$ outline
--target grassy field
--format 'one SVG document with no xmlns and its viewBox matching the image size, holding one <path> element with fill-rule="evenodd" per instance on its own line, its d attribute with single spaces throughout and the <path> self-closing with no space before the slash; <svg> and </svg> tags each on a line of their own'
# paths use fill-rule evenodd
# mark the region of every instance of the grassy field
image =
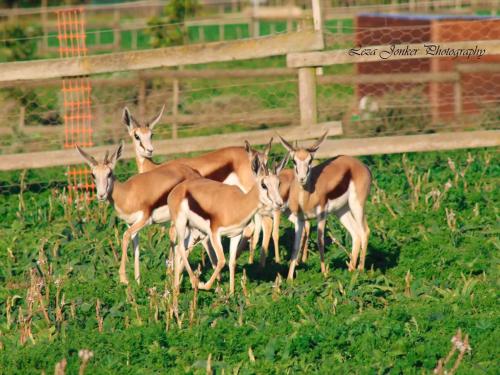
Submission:
<svg viewBox="0 0 500 375">
<path fill-rule="evenodd" d="M 286 265 L 270 263 L 264 271 L 246 263 L 247 253 L 240 258 L 235 297 L 228 297 L 228 273 L 226 269 L 219 291 L 194 293 L 185 277 L 180 309 L 182 325 L 171 314 L 170 276 L 164 267 L 168 244 L 166 227 L 151 227 L 141 233 L 143 285 L 124 287 L 118 281 L 119 236 L 126 226 L 116 218 L 110 206 L 94 203 L 81 209 L 70 208 L 59 195 L 64 185 L 64 170 L 54 169 L 0 174 L 0 265 L 0 374 L 52 373 L 56 363 L 64 358 L 68 360 L 68 373 L 76 373 L 79 365 L 78 351 L 84 348 L 92 350 L 94 355 L 87 368 L 91 374 L 205 373 L 208 361 L 215 372 L 248 374 L 289 373 L 430 374 L 439 359 L 448 355 L 451 338 L 459 327 L 470 336 L 471 354 L 466 355 L 459 369 L 460 374 L 498 374 L 500 330 L 498 298 L 498 252 L 500 248 L 498 223 L 500 163 L 497 150 L 479 150 L 370 157 L 362 158 L 371 168 L 375 181 L 368 207 L 368 220 L 372 230 L 367 259 L 368 271 L 360 274 L 347 272 L 345 248 L 351 247 L 336 218 L 329 219 L 327 237 L 337 238 L 340 243 L 329 243 L 325 252 L 330 274 L 324 278 L 320 273 L 316 245 L 311 241 L 312 252 L 309 263 L 299 265 L 297 280 L 291 285 L 277 280 L 277 274 L 286 275 Z M 280 254 L 287 260 L 293 235 L 290 225 L 283 219 Z M 122 179 L 136 171 L 132 163 L 119 162 L 117 174 Z M 200 260 L 197 250 L 191 260 L 194 265 Z M 128 270 L 131 279 L 133 266 L 129 261 Z"/>
</svg>

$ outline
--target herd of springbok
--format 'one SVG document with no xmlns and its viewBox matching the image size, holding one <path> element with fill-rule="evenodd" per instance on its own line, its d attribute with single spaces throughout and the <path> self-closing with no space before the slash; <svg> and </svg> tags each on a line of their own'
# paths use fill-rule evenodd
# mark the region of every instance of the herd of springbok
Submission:
<svg viewBox="0 0 500 375">
<path fill-rule="evenodd" d="M 122 120 L 133 142 L 139 174 L 135 175 L 124 182 L 117 181 L 113 173 L 117 161 L 122 154 L 123 141 L 110 156 L 108 152 L 100 162 L 77 146 L 78 151 L 90 167 L 95 184 L 97 200 L 107 200 L 113 204 L 118 216 L 129 225 L 123 236 L 119 276 L 121 282 L 128 283 L 126 272 L 127 250 L 131 239 L 134 247 L 134 277 L 140 283 L 139 246 L 139 231 L 147 225 L 171 221 L 169 235 L 174 257 L 174 285 L 178 290 L 181 272 L 186 269 L 193 287 L 205 290 L 210 289 L 227 262 L 221 240 L 223 236 L 230 238 L 229 253 L 230 293 L 234 293 L 234 279 L 237 259 L 246 243 L 250 243 L 250 263 L 262 231 L 263 235 L 260 265 L 264 267 L 271 237 L 274 243 L 275 259 L 279 263 L 279 228 L 281 213 L 285 214 L 295 227 L 295 236 L 288 275 L 291 281 L 302 250 L 302 261 L 307 260 L 307 244 L 311 219 L 317 219 L 318 243 L 322 273 L 326 272 L 324 260 L 324 237 L 327 214 L 334 213 L 352 237 L 352 250 L 348 267 L 351 271 L 356 269 L 359 257 L 359 271 L 364 269 L 369 232 L 365 212 L 365 204 L 371 187 L 371 174 L 366 165 L 351 156 L 339 156 L 313 166 L 315 153 L 326 138 L 326 133 L 309 148 L 298 148 L 279 136 L 288 156 L 270 168 L 268 164 L 268 156 L 272 143 L 272 138 L 263 152 L 255 150 L 247 141 L 244 147 L 226 147 L 197 157 L 177 159 L 160 164 L 153 162 L 152 131 L 162 116 L 163 110 L 149 122 L 138 122 L 125 107 Z M 208 255 L 214 271 L 206 283 L 200 282 L 190 266 L 188 256 L 196 243 L 201 243 Z M 294 169 L 284 169 L 290 158 Z"/>
</svg>

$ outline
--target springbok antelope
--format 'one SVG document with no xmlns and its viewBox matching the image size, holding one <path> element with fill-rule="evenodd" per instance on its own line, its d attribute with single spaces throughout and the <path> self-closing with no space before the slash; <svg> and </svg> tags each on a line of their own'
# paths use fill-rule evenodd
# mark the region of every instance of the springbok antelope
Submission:
<svg viewBox="0 0 500 375">
<path fill-rule="evenodd" d="M 288 209 L 291 214 L 289 218 L 295 225 L 295 238 L 288 276 L 289 280 L 293 279 L 305 221 L 316 218 L 318 222 L 318 243 L 321 265 L 321 271 L 325 274 L 324 253 L 324 233 L 326 222 L 326 218 L 329 213 L 335 213 L 352 238 L 352 251 L 349 266 L 350 271 L 355 270 L 361 245 L 361 252 L 359 270 L 364 269 L 369 233 L 370 232 L 365 215 L 365 204 L 370 191 L 371 181 L 371 174 L 367 166 L 355 158 L 348 156 L 339 156 L 312 167 L 312 163 L 315 153 L 326 138 L 326 132 L 313 146 L 305 149 L 294 147 L 280 136 L 280 140 L 291 156 L 294 166 L 295 177 L 290 187 L 288 203 Z"/>
<path fill-rule="evenodd" d="M 278 176 L 280 182 L 279 185 L 279 192 L 286 207 L 290 194 L 290 187 L 295 177 L 293 169 L 283 169 Z M 279 228 L 281 220 L 281 210 L 274 210 L 272 213 L 272 222 L 273 226 L 272 231 L 272 236 L 275 252 L 275 262 L 280 264 L 279 251 Z M 310 221 L 305 221 L 303 238 L 301 248 L 303 251 L 303 256 L 302 261 L 307 261 L 307 242 L 309 237 L 310 227 Z M 267 254 L 269 246 L 270 236 L 264 235 L 260 260 L 260 266 L 262 269 L 265 265 Z"/>
<path fill-rule="evenodd" d="M 244 147 L 227 147 L 206 154 L 191 158 L 185 158 L 174 160 L 192 168 L 197 171 L 204 177 L 230 185 L 236 185 L 245 192 L 249 191 L 255 182 L 250 167 L 250 161 L 253 156 L 257 155 L 261 163 L 266 164 L 273 139 L 271 139 L 263 152 L 253 150 L 247 142 Z M 125 106 L 122 117 L 122 122 L 126 127 L 134 145 L 137 165 L 139 173 L 147 172 L 159 166 L 152 160 L 153 150 L 152 139 L 154 126 L 159 122 L 164 110 L 164 106 L 156 117 L 145 123 L 138 121 Z M 267 243 L 266 253 L 269 241 L 265 239 L 271 236 L 272 226 L 272 219 L 268 216 L 261 218 L 258 214 L 255 218 L 255 224 L 253 238 L 250 243 L 250 249 L 249 262 L 252 263 L 261 228 L 264 234 L 263 244 Z M 134 242 L 134 247 L 138 246 L 138 242 Z M 276 259 L 279 263 L 279 252 Z"/>
<path fill-rule="evenodd" d="M 77 150 L 90 167 L 95 182 L 97 199 L 101 201 L 107 200 L 113 205 L 119 217 L 125 221 L 129 226 L 123 235 L 122 244 L 122 254 L 119 272 L 120 282 L 128 283 L 126 273 L 127 251 L 130 239 L 136 237 L 141 229 L 150 224 L 167 222 L 170 218 L 170 212 L 167 203 L 167 198 L 173 188 L 185 180 L 199 178 L 199 174 L 189 167 L 179 163 L 171 163 L 134 176 L 122 183 L 115 179 L 113 172 L 117 161 L 121 155 L 123 147 L 123 141 L 110 156 L 107 151 L 103 161 L 99 162 L 93 157 L 77 146 Z M 138 284 L 140 279 L 139 254 L 136 252 L 134 262 L 134 275 Z M 138 252 L 138 248 L 133 250 Z"/>
<path fill-rule="evenodd" d="M 133 143 L 136 155 L 136 161 L 139 173 L 147 172 L 161 165 L 156 163 L 152 159 L 153 151 L 154 151 L 152 143 L 153 131 L 154 126 L 158 123 L 164 111 L 165 106 L 163 106 L 159 113 L 149 121 L 145 122 L 140 122 L 133 117 L 127 107 L 124 108 L 122 119 L 123 124 L 125 125 Z"/>
<path fill-rule="evenodd" d="M 283 204 L 283 200 L 279 194 L 277 173 L 281 170 L 284 164 L 283 162 L 271 173 L 265 164 L 261 164 L 258 158 L 254 156 L 251 162 L 251 169 L 254 175 L 254 185 L 246 194 L 236 187 L 223 184 L 219 182 L 207 179 L 200 179 L 183 182 L 173 189 L 168 199 L 168 203 L 177 234 L 176 256 L 181 256 L 188 272 L 193 286 L 197 284 L 199 289 L 209 290 L 225 265 L 225 259 L 221 241 L 222 236 L 230 237 L 230 253 L 229 258 L 230 280 L 230 293 L 234 293 L 234 279 L 238 249 L 238 245 L 244 229 L 259 210 L 266 209 L 280 209 Z M 189 232 L 195 228 L 203 234 L 207 235 L 217 257 L 217 263 L 214 271 L 207 283 L 199 283 L 190 266 L 187 258 L 186 245 L 189 241 Z M 176 279 L 174 285 L 178 288 L 180 280 Z"/>
</svg>

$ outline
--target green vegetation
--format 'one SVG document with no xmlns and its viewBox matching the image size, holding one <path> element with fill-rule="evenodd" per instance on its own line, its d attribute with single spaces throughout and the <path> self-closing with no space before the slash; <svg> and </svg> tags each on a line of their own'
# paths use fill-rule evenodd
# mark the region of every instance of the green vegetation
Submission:
<svg viewBox="0 0 500 375">
<path fill-rule="evenodd" d="M 180 303 L 182 327 L 168 314 L 171 305 L 170 278 L 165 269 L 168 243 L 166 227 L 151 227 L 141 233 L 143 285 L 131 284 L 129 289 L 119 284 L 116 254 L 119 250 L 119 237 L 125 228 L 108 206 L 93 202 L 79 210 L 68 206 L 60 195 L 64 185 L 64 169 L 57 168 L 0 174 L 0 249 L 0 373 L 38 374 L 43 370 L 51 374 L 55 364 L 64 358 L 68 359 L 68 373 L 76 373 L 79 364 L 78 351 L 84 348 L 91 349 L 95 355 L 88 365 L 88 373 L 204 373 L 210 354 L 212 370 L 230 373 L 354 373 L 364 374 L 387 373 L 421 374 L 431 372 L 439 359 L 447 355 L 452 335 L 460 328 L 470 336 L 472 353 L 466 356 L 459 369 L 459 374 L 494 374 L 498 365 L 500 332 L 498 301 L 498 251 L 500 247 L 498 222 L 500 162 L 497 150 L 462 151 L 368 157 L 362 159 L 371 167 L 375 181 L 367 211 L 372 232 L 367 259 L 368 271 L 361 274 L 347 272 L 345 247 L 350 248 L 346 235 L 335 218 L 329 218 L 328 237 L 337 238 L 342 245 L 330 243 L 326 252 L 329 274 L 325 279 L 320 273 L 314 233 L 310 245 L 312 252 L 309 262 L 299 266 L 297 280 L 291 285 L 276 280 L 277 273 L 286 274 L 286 265 L 269 264 L 264 271 L 246 264 L 247 254 L 241 256 L 237 277 L 241 279 L 245 269 L 246 277 L 232 298 L 227 296 L 228 274 L 226 269 L 219 291 L 199 293 L 194 307 L 194 294 L 186 277 Z M 281 254 L 287 259 L 293 236 L 291 227 L 284 218 L 281 239 Z M 119 179 L 135 173 L 133 162 L 121 162 L 118 167 Z M 38 290 L 42 296 L 34 294 L 30 303 L 26 290 Z M 191 260 L 195 265 L 200 259 L 200 251 L 196 249 Z M 207 264 L 202 277 L 212 272 Z M 129 262 L 129 276 L 134 266 Z M 27 316 L 32 304 L 32 317 Z"/>
</svg>

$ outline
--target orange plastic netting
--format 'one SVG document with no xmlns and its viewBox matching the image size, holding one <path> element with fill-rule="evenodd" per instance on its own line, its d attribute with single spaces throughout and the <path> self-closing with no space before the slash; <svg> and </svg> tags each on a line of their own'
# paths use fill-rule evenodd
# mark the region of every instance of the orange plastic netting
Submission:
<svg viewBox="0 0 500 375">
<path fill-rule="evenodd" d="M 77 77 L 62 79 L 62 86 L 64 129 L 65 134 L 64 141 L 64 149 L 74 149 L 76 145 L 83 147 L 93 147 L 92 133 L 91 93 L 92 89 L 89 77 Z M 57 18 L 59 49 L 60 58 L 79 58 L 87 55 L 84 10 L 80 8 L 76 9 L 57 11 Z M 75 167 L 70 165 L 67 172 L 68 182 L 69 202 L 92 198 L 95 186 L 90 177 L 90 170 L 84 166 Z"/>
</svg>

